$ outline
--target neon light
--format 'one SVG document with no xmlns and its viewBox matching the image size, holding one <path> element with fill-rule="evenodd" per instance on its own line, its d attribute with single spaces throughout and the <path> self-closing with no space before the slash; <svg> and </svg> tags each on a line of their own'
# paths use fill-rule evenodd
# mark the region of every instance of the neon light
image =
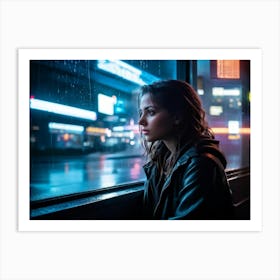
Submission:
<svg viewBox="0 0 280 280">
<path fill-rule="evenodd" d="M 117 127 L 113 127 L 113 131 L 122 132 L 125 130 L 123 126 L 115 126 Z"/>
<path fill-rule="evenodd" d="M 231 140 L 239 140 L 240 139 L 240 135 L 238 134 L 239 135 L 234 134 L 236 135 L 229 134 L 231 135 L 228 135 L 228 139 Z"/>
<path fill-rule="evenodd" d="M 231 120 L 232 121 L 228 121 L 228 129 L 230 134 L 239 134 L 239 121 L 235 121 Z"/>
<path fill-rule="evenodd" d="M 70 137 L 68 133 L 65 133 L 63 136 L 63 140 L 65 141 L 69 141 Z"/>
<path fill-rule="evenodd" d="M 130 131 L 129 133 L 130 135 L 129 136 L 132 141 L 135 137 L 135 135 L 133 131 Z"/>
<path fill-rule="evenodd" d="M 133 82 L 137 84 L 142 85 L 147 84 L 140 78 L 142 71 L 130 65 L 119 60 L 98 60 L 97 67 L 103 70 L 111 73 L 125 79 Z"/>
<path fill-rule="evenodd" d="M 250 128 L 240 128 L 240 134 L 250 134 L 251 130 L 250 132 Z"/>
<path fill-rule="evenodd" d="M 217 77 L 219 78 L 238 79 L 240 78 L 240 61 L 238 60 L 217 60 Z"/>
<path fill-rule="evenodd" d="M 209 111 L 210 115 L 217 116 L 221 115 L 223 112 L 223 107 L 221 106 L 210 106 L 210 110 Z"/>
<path fill-rule="evenodd" d="M 98 94 L 98 112 L 109 115 L 113 115 L 114 113 L 114 109 L 115 99 L 113 97 L 107 96 L 103 94 L 99 93 L 101 94 Z"/>
<path fill-rule="evenodd" d="M 90 134 L 107 134 L 109 130 L 108 128 L 94 127 L 87 127 L 86 132 Z"/>
<path fill-rule="evenodd" d="M 125 79 L 135 83 L 139 85 L 143 85 L 154 82 L 154 81 L 159 80 L 159 78 L 130 65 L 120 60 L 98 60 L 97 65 L 98 68 Z"/>
<path fill-rule="evenodd" d="M 229 129 L 226 127 L 212 127 L 211 130 L 216 134 L 229 134 Z M 251 130 L 250 132 L 250 128 L 239 128 L 239 134 L 250 134 Z"/>
<path fill-rule="evenodd" d="M 60 123 L 50 122 L 48 125 L 49 129 L 60 130 L 71 132 L 78 132 L 82 133 L 84 131 L 84 127 L 82 126 L 66 124 Z"/>
<path fill-rule="evenodd" d="M 225 89 L 222 87 L 213 87 L 212 90 L 212 95 L 215 96 L 240 96 L 240 90 L 238 89 Z"/>
<path fill-rule="evenodd" d="M 227 96 L 240 96 L 240 90 L 238 89 L 227 89 L 225 90 L 224 91 L 224 95 Z"/>
<path fill-rule="evenodd" d="M 52 113 L 70 116 L 73 117 L 91 120 L 95 121 L 97 118 L 97 116 L 95 112 L 78 108 L 60 104 L 37 99 L 30 99 L 30 108 L 33 109 L 45 111 Z"/>
</svg>

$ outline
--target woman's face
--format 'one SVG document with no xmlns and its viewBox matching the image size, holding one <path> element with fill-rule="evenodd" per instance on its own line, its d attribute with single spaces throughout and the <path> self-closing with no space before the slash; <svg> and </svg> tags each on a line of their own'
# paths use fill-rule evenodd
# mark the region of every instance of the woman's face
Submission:
<svg viewBox="0 0 280 280">
<path fill-rule="evenodd" d="M 140 111 L 139 109 L 140 116 L 139 123 L 141 132 L 145 137 L 148 142 L 150 142 L 158 140 L 169 141 L 175 138 L 174 131 L 174 117 L 165 109 L 160 107 L 155 103 L 153 102 L 149 93 L 142 95 L 140 102 Z"/>
</svg>

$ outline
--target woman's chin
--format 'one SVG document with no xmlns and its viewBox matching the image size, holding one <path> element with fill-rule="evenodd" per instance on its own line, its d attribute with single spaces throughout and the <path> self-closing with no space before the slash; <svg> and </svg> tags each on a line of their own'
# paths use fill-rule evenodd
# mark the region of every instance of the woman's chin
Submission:
<svg viewBox="0 0 280 280">
<path fill-rule="evenodd" d="M 145 140 L 148 142 L 152 142 L 155 140 L 153 138 L 147 135 L 145 135 Z"/>
</svg>

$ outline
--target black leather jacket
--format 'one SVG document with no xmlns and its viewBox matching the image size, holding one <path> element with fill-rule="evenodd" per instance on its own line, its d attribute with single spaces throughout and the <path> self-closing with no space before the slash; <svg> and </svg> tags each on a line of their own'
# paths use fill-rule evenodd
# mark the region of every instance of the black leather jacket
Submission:
<svg viewBox="0 0 280 280">
<path fill-rule="evenodd" d="M 223 155 L 218 148 L 218 141 L 207 139 L 202 141 L 199 145 L 190 147 L 183 150 L 179 158 L 172 171 L 163 182 L 159 184 L 159 172 L 155 164 L 151 162 L 147 163 L 144 168 L 147 178 L 144 191 L 144 201 L 145 219 L 175 219 L 218 220 L 222 219 L 227 220 L 233 218 L 233 207 L 231 193 L 224 170 L 226 165 L 226 161 Z"/>
</svg>

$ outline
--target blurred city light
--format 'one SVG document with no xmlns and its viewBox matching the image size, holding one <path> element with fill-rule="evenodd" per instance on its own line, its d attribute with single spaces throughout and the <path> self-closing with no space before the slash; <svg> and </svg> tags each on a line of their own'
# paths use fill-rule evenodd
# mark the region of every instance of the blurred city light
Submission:
<svg viewBox="0 0 280 280">
<path fill-rule="evenodd" d="M 232 128 L 231 131 L 230 131 L 228 127 L 212 127 L 211 130 L 216 134 L 229 134 L 233 132 Z M 239 130 L 239 134 L 250 134 L 251 130 L 250 128 L 246 127 L 240 127 Z"/>
<path fill-rule="evenodd" d="M 231 79 L 239 79 L 240 77 L 240 60 L 217 60 L 217 76 L 218 78 Z"/>
<path fill-rule="evenodd" d="M 225 89 L 222 87 L 213 87 L 212 90 L 212 95 L 215 96 L 240 96 L 240 90 L 238 89 Z"/>
<path fill-rule="evenodd" d="M 230 134 L 239 134 L 240 130 L 239 132 L 239 121 L 235 121 L 231 120 L 229 121 L 228 122 L 228 129 Z"/>
<path fill-rule="evenodd" d="M 87 127 L 86 130 L 87 133 L 90 134 L 95 135 L 108 134 L 109 130 L 108 128 L 94 127 Z"/>
<path fill-rule="evenodd" d="M 95 121 L 97 118 L 96 112 L 92 111 L 86 110 L 75 107 L 60 104 L 46 101 L 32 98 L 30 100 L 30 108 L 33 109 L 45 111 L 57 114 L 65 115 L 69 116 L 74 117 L 91 120 Z"/>
<path fill-rule="evenodd" d="M 210 110 L 209 111 L 210 115 L 214 116 L 218 116 L 222 114 L 223 112 L 223 107 L 221 106 L 210 106 Z"/>
<path fill-rule="evenodd" d="M 84 131 L 84 127 L 82 126 L 66 124 L 60 123 L 50 122 L 48 125 L 49 128 L 53 130 L 60 130 L 70 132 L 77 132 L 82 133 Z"/>
<path fill-rule="evenodd" d="M 139 85 L 145 85 L 145 84 L 153 82 L 153 81 L 158 80 L 158 78 L 150 74 L 128 64 L 120 60 L 98 60 L 97 65 L 98 68 L 125 79 L 135 83 Z"/>
<path fill-rule="evenodd" d="M 116 97 L 111 97 L 100 93 L 99 95 L 98 93 L 98 112 L 101 113 L 109 115 L 114 115 L 114 105 L 116 102 Z"/>
</svg>

